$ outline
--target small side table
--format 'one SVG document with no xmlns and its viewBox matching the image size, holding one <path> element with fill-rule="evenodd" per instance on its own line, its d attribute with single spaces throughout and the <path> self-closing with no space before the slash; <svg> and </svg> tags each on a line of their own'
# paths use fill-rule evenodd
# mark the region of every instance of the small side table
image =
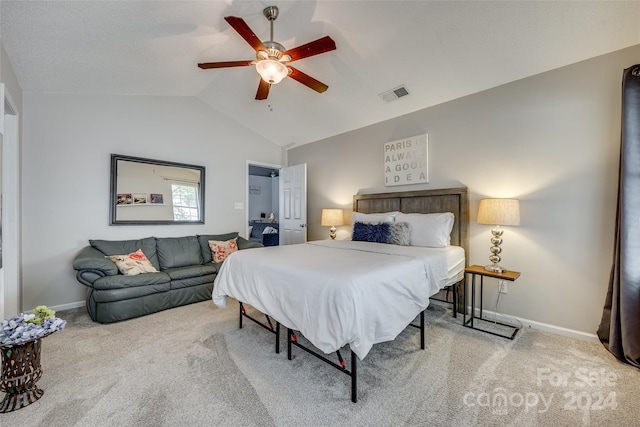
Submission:
<svg viewBox="0 0 640 427">
<path fill-rule="evenodd" d="M 520 328 L 503 323 L 491 321 L 493 323 L 512 329 L 512 333 L 508 334 L 503 334 L 479 328 L 474 322 L 474 319 L 488 321 L 483 318 L 483 277 L 490 277 L 502 280 L 514 281 L 520 276 L 520 272 L 510 270 L 499 273 L 488 271 L 483 266 L 473 265 L 465 268 L 465 274 L 470 274 L 472 279 L 471 282 L 471 314 L 467 320 L 467 293 L 465 284 L 464 297 L 463 325 L 470 328 L 494 335 L 513 340 Z M 479 315 L 475 315 L 476 301 L 476 276 L 480 276 Z"/>
<path fill-rule="evenodd" d="M 50 332 L 42 336 L 25 341 L 18 344 L 0 345 L 1 366 L 0 381 L 0 391 L 5 392 L 4 398 L 0 402 L 0 413 L 7 413 L 28 406 L 42 397 L 44 391 L 37 386 L 36 382 L 42 377 L 41 356 L 41 347 L 42 339 L 54 332 Z"/>
</svg>

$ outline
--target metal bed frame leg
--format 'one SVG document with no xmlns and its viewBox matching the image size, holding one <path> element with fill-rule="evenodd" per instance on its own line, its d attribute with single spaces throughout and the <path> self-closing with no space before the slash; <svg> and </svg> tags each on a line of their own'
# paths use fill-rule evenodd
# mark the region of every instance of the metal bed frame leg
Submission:
<svg viewBox="0 0 640 427">
<path fill-rule="evenodd" d="M 425 348 L 425 320 L 424 309 L 420 314 L 420 347 L 423 351 Z"/>
<path fill-rule="evenodd" d="M 280 353 L 280 323 L 276 320 L 276 324 L 274 329 L 272 319 L 270 319 L 268 315 L 264 314 L 267 321 L 267 325 L 261 322 L 247 313 L 245 308 L 243 302 L 239 301 L 239 321 L 238 319 L 239 328 L 242 329 L 243 327 L 243 317 L 246 317 L 258 325 L 274 333 L 275 337 L 275 353 Z"/>
<path fill-rule="evenodd" d="M 423 310 L 420 314 L 419 325 L 413 324 L 415 323 L 411 323 L 407 326 L 411 326 L 415 328 L 418 328 L 420 332 L 420 347 L 423 351 L 425 348 L 425 310 Z"/>
<path fill-rule="evenodd" d="M 351 400 L 353 403 L 357 403 L 357 357 L 355 353 L 351 350 Z"/>
<path fill-rule="evenodd" d="M 351 400 L 353 403 L 357 403 L 357 356 L 351 349 L 351 362 L 350 371 L 347 367 L 339 351 L 335 351 L 340 363 L 335 363 L 322 355 L 303 345 L 297 341 L 297 337 L 292 329 L 287 328 L 287 356 L 288 360 L 292 360 L 292 346 L 294 345 L 333 367 L 343 372 L 351 377 Z"/>
<path fill-rule="evenodd" d="M 458 288 L 459 282 L 453 285 L 453 317 L 456 318 L 457 318 L 457 314 L 458 296 Z"/>
<path fill-rule="evenodd" d="M 440 299 L 433 297 L 429 297 L 430 300 L 440 301 L 448 304 L 452 304 L 452 317 L 457 318 L 458 311 L 458 307 L 460 296 L 459 297 L 458 286 L 464 286 L 464 278 L 462 280 L 452 285 L 450 285 L 442 289 L 446 289 L 445 299 Z M 453 296 L 452 301 L 449 301 L 449 295 L 452 289 L 453 291 Z"/>
</svg>

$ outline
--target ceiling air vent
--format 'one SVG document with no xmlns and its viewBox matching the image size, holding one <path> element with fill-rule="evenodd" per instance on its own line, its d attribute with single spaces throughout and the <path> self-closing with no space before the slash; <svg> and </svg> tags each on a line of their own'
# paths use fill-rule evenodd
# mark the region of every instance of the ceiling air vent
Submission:
<svg viewBox="0 0 640 427">
<path fill-rule="evenodd" d="M 401 86 L 385 92 L 379 95 L 385 103 L 388 103 L 402 97 L 409 95 L 408 91 L 404 85 Z"/>
</svg>

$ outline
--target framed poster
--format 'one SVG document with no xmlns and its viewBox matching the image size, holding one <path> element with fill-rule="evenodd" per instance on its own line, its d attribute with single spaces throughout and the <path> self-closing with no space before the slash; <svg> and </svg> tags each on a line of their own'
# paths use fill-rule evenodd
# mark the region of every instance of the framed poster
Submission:
<svg viewBox="0 0 640 427">
<path fill-rule="evenodd" d="M 133 196 L 133 204 L 146 204 L 147 202 L 147 194 L 145 193 L 134 193 Z"/>
<path fill-rule="evenodd" d="M 384 156 L 385 186 L 392 186 L 424 183 L 428 183 L 428 135 L 424 134 L 408 138 L 385 143 L 384 146 Z"/>
<path fill-rule="evenodd" d="M 151 193 L 149 203 L 152 204 L 164 204 L 163 198 L 163 194 L 155 193 Z"/>
<path fill-rule="evenodd" d="M 133 197 L 131 193 L 118 193 L 117 196 L 117 205 L 126 205 L 133 204 Z"/>
</svg>

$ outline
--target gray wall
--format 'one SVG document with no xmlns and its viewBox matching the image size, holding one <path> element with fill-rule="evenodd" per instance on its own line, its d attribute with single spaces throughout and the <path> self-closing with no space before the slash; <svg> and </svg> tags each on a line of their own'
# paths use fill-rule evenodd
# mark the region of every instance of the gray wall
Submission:
<svg viewBox="0 0 640 427">
<path fill-rule="evenodd" d="M 599 323 L 611 266 L 615 218 L 620 129 L 621 81 L 623 69 L 640 61 L 640 45 L 518 81 L 324 140 L 290 149 L 288 153 L 288 165 L 308 163 L 308 219 L 310 240 L 328 238 L 328 230 L 320 225 L 321 208 L 338 207 L 350 210 L 353 195 L 360 191 L 395 191 L 439 187 L 463 184 L 470 190 L 471 222 L 471 245 L 468 260 L 470 264 L 488 264 L 491 226 L 478 225 L 475 220 L 479 199 L 487 197 L 513 197 L 521 200 L 522 223 L 521 227 L 505 227 L 502 264 L 507 268 L 523 272 L 521 278 L 508 286 L 508 294 L 501 296 L 497 311 L 519 317 L 535 327 L 567 332 L 592 338 Z M 384 188 L 383 143 L 424 133 L 429 137 L 429 184 Z M 489 279 L 484 308 L 496 311 L 497 282 Z M 338 238 L 349 238 L 349 227 L 339 227 Z M 470 66 L 468 78 L 473 79 L 473 70 Z"/>
<path fill-rule="evenodd" d="M 280 163 L 281 148 L 223 116 L 195 97 L 70 95 L 24 93 L 23 175 L 23 308 L 29 310 L 41 304 L 62 308 L 83 302 L 86 288 L 76 281 L 71 264 L 73 257 L 91 239 L 121 240 L 151 236 L 165 237 L 238 231 L 244 235 L 246 228 L 244 211 L 234 210 L 234 202 L 245 202 L 247 185 L 246 164 L 248 159 L 274 164 Z M 111 153 L 205 166 L 205 225 L 109 226 L 109 182 Z"/>
<path fill-rule="evenodd" d="M 262 219 L 267 219 L 270 213 L 274 213 L 275 217 L 278 218 L 278 187 L 277 185 L 279 178 L 266 177 L 255 175 L 249 175 L 249 185 L 259 188 L 259 194 L 249 192 L 248 201 L 248 206 L 249 220 L 261 220 L 261 213 L 265 213 L 266 217 Z"/>
</svg>

